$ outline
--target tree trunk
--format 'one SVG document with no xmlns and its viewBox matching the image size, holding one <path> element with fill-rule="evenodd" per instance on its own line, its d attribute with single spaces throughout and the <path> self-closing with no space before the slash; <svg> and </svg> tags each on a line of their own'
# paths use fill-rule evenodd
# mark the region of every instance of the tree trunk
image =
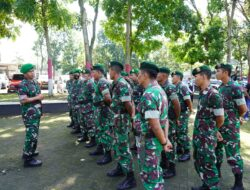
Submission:
<svg viewBox="0 0 250 190">
<path fill-rule="evenodd" d="M 81 18 L 80 17 L 82 30 L 84 42 L 85 58 L 86 69 L 87 68 L 91 68 L 92 62 L 92 61 L 90 53 L 89 41 L 88 37 L 87 22 L 87 15 L 86 10 L 84 6 L 85 0 L 78 0 L 78 3 L 80 8 L 80 12 Z"/>
<path fill-rule="evenodd" d="M 49 35 L 47 19 L 46 14 L 47 1 L 46 0 L 42 0 L 42 13 L 43 23 L 43 27 L 45 39 L 47 51 L 48 59 L 48 94 L 49 96 L 53 96 L 53 80 L 52 67 L 51 51 Z"/>
<path fill-rule="evenodd" d="M 249 67 L 248 74 L 248 83 L 250 83 L 250 42 L 248 42 L 247 56 L 248 66 Z"/>
<path fill-rule="evenodd" d="M 231 11 L 230 13 L 230 8 L 228 3 L 227 0 L 225 2 L 225 6 L 227 18 L 227 25 L 228 23 L 227 30 L 227 38 L 228 36 L 227 43 L 227 63 L 231 63 L 232 51 L 232 27 L 234 15 L 236 4 L 237 0 L 232 0 L 232 4 Z"/>
<path fill-rule="evenodd" d="M 125 68 L 126 72 L 129 72 L 130 71 L 131 63 L 131 42 L 132 26 L 131 28 L 132 22 L 132 7 L 130 1 L 131 0 L 128 0 L 128 10 L 127 14 L 126 29 L 126 42 L 125 59 Z"/>
</svg>

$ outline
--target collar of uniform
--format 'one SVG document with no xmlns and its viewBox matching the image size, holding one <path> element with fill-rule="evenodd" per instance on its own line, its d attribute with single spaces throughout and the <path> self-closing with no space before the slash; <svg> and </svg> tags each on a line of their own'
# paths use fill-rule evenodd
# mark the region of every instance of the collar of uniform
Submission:
<svg viewBox="0 0 250 190">
<path fill-rule="evenodd" d="M 169 85 L 169 81 L 167 79 L 164 84 L 163 83 L 162 87 L 167 87 Z"/>
<path fill-rule="evenodd" d="M 200 92 L 200 95 L 206 95 L 211 88 L 209 85 L 207 88 Z"/>
<path fill-rule="evenodd" d="M 228 79 L 230 80 L 225 84 L 222 83 L 220 86 L 231 86 L 229 85 L 233 84 L 233 80 L 232 79 Z"/>
<path fill-rule="evenodd" d="M 156 80 L 154 81 L 153 81 L 150 83 L 149 84 L 146 88 L 145 90 L 147 90 L 147 89 L 152 87 L 153 86 L 157 85 L 158 84 Z"/>
</svg>

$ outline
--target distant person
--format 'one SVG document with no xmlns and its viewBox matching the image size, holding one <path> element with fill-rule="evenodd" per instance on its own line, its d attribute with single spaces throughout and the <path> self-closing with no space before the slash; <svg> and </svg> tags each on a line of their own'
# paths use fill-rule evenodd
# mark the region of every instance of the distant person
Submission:
<svg viewBox="0 0 250 190">
<path fill-rule="evenodd" d="M 40 87 L 37 81 L 34 80 L 35 76 L 34 71 L 34 65 L 28 63 L 23 65 L 19 71 L 24 74 L 24 78 L 19 86 L 18 92 L 21 105 L 22 115 L 23 120 L 26 130 L 25 142 L 23 151 L 24 167 L 36 167 L 42 165 L 42 161 L 33 158 L 39 154 L 36 150 L 38 141 L 38 135 L 40 123 L 40 119 L 42 115 L 42 101 L 44 97 L 41 93 Z"/>
<path fill-rule="evenodd" d="M 245 114 L 244 116 L 244 120 L 247 121 L 249 120 L 249 116 L 250 106 L 250 83 L 248 83 L 244 88 L 244 94 L 246 103 L 248 110 Z"/>
<path fill-rule="evenodd" d="M 195 90 L 195 86 L 191 79 L 192 78 L 188 78 L 188 86 L 190 94 L 191 100 L 193 103 L 193 99 Z"/>
</svg>

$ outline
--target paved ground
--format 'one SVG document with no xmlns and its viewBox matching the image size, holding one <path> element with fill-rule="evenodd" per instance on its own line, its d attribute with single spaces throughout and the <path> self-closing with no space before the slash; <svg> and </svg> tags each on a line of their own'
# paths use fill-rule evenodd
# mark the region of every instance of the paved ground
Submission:
<svg viewBox="0 0 250 190">
<path fill-rule="evenodd" d="M 41 168 L 24 169 L 20 158 L 24 137 L 24 128 L 20 116 L 16 117 L 0 118 L 0 190 L 26 190 L 30 189 L 35 190 L 100 190 L 115 189 L 117 184 L 122 178 L 111 179 L 106 176 L 106 171 L 112 168 L 116 165 L 115 161 L 105 166 L 99 166 L 95 164 L 96 158 L 88 157 L 89 150 L 84 148 L 82 144 L 75 145 L 75 136 L 69 134 L 69 130 L 65 127 L 68 123 L 68 119 L 67 114 L 59 114 L 55 115 L 47 115 L 43 117 L 41 124 L 39 145 L 38 148 L 40 152 L 39 158 L 43 160 L 44 164 Z M 190 190 L 191 186 L 196 185 L 200 185 L 200 181 L 194 169 L 192 160 L 186 163 L 178 163 L 177 168 L 177 176 L 173 179 L 165 181 L 166 189 L 171 190 Z M 250 190 L 250 141 L 249 143 L 250 135 L 249 124 L 242 127 L 242 139 L 243 153 L 245 161 L 245 170 L 244 181 L 246 190 Z M 228 190 L 233 183 L 234 179 L 229 167 L 224 163 L 222 173 L 223 177 L 221 181 L 222 190 Z M 137 190 L 142 190 L 143 188 L 138 177 L 138 169 L 136 159 L 136 173 L 138 185 Z"/>
</svg>

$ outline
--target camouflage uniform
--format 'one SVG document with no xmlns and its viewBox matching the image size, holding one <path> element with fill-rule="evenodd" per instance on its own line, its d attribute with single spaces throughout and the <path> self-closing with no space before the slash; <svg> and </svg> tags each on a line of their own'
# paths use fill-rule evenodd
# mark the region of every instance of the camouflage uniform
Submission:
<svg viewBox="0 0 250 190">
<path fill-rule="evenodd" d="M 191 99 L 190 96 L 189 90 L 188 90 L 187 86 L 183 85 L 183 83 L 181 82 L 176 85 L 176 90 L 180 104 L 181 108 L 180 119 L 180 126 L 176 128 L 176 134 L 177 150 L 177 154 L 182 154 L 183 150 L 185 154 L 185 152 L 189 152 L 190 150 L 190 140 L 188 136 L 188 127 L 189 117 L 188 108 L 185 102 L 185 100 Z"/>
<path fill-rule="evenodd" d="M 31 156 L 34 154 L 37 147 L 38 135 L 39 130 L 40 120 L 42 113 L 42 106 L 41 101 L 37 101 L 35 102 L 23 104 L 21 105 L 22 115 L 23 121 L 26 128 L 26 134 L 24 147 L 23 151 L 25 156 Z M 38 83 L 36 81 L 32 80 L 27 80 L 25 79 L 20 83 L 18 91 L 19 95 L 19 99 L 22 100 L 26 98 L 31 98 L 36 96 L 41 93 L 40 87 Z"/>
<path fill-rule="evenodd" d="M 222 98 L 218 92 L 214 89 L 212 87 L 208 87 L 208 88 L 201 92 L 200 93 L 198 106 L 197 110 L 197 114 L 195 119 L 193 135 L 193 147 L 194 151 L 193 154 L 194 160 L 194 164 L 196 171 L 200 177 L 204 184 L 208 189 L 215 190 L 219 189 L 218 184 L 219 182 L 218 171 L 216 167 L 216 160 L 215 149 L 217 142 L 217 138 L 216 134 L 218 130 L 216 123 L 216 116 L 224 116 L 224 111 L 222 103 Z"/>
<path fill-rule="evenodd" d="M 95 116 L 94 112 L 95 108 L 93 104 L 93 96 L 95 92 L 95 84 L 93 80 L 94 79 L 89 79 L 82 82 L 81 85 L 79 92 L 78 98 L 78 102 L 80 105 L 80 121 L 79 121 L 81 128 L 82 135 L 87 135 L 90 137 L 94 137 L 95 135 Z"/>
<path fill-rule="evenodd" d="M 104 100 L 104 95 L 111 92 L 109 91 L 110 83 L 103 77 L 96 82 L 94 97 L 94 104 L 96 107 L 96 112 L 95 110 L 96 116 L 96 128 L 97 126 L 96 133 L 96 139 L 98 144 L 102 144 L 105 151 L 109 151 L 112 149 L 113 137 L 112 139 L 113 114 L 109 106 L 105 105 Z"/>
<path fill-rule="evenodd" d="M 133 87 L 133 93 L 132 98 L 134 102 L 135 106 L 137 106 L 139 104 L 141 96 L 142 96 L 143 92 L 143 87 L 141 87 L 138 83 L 134 82 Z"/>
<path fill-rule="evenodd" d="M 238 108 L 237 107 L 245 104 L 245 102 L 242 90 L 240 84 L 239 86 L 236 82 L 230 81 L 225 85 L 223 84 L 219 87 L 219 91 L 223 98 L 223 105 L 225 112 L 225 120 L 223 125 L 219 130 L 223 138 L 223 141 L 218 143 L 216 150 L 217 159 L 217 163 L 220 164 L 223 162 L 223 146 L 225 149 L 228 164 L 230 165 L 234 174 L 239 174 L 243 173 L 243 162 L 242 158 L 240 154 L 240 125 Z"/>
<path fill-rule="evenodd" d="M 129 85 L 123 77 L 119 77 L 117 81 L 114 81 L 111 87 L 112 101 L 111 108 L 115 115 L 114 116 L 114 146 L 115 156 L 119 159 L 118 162 L 121 166 L 124 173 L 128 173 L 133 171 L 133 161 L 132 155 L 129 148 L 129 135 L 128 135 L 131 125 L 131 118 L 126 109 L 124 105 L 124 102 L 128 101 L 132 101 L 131 98 L 132 94 L 132 90 Z"/>
<path fill-rule="evenodd" d="M 178 97 L 176 91 L 176 87 L 168 82 L 167 80 L 166 83 L 161 86 L 165 92 L 167 96 L 168 100 L 168 110 L 169 124 L 168 137 L 173 146 L 172 150 L 174 151 L 168 152 L 166 153 L 167 159 L 170 162 L 175 163 L 175 157 L 176 153 L 175 149 L 176 137 L 176 129 L 178 128 L 176 118 L 177 120 L 174 109 L 174 104 L 173 106 L 172 101 L 177 99 L 178 101 Z"/>
<path fill-rule="evenodd" d="M 167 98 L 165 93 L 156 81 L 155 81 L 146 88 L 139 104 L 137 107 L 137 111 L 135 123 L 136 131 L 141 134 L 144 138 L 144 146 L 141 146 L 139 142 L 138 145 L 139 156 L 140 154 L 145 151 L 145 155 L 143 158 L 139 158 L 139 163 L 141 171 L 140 173 L 141 179 L 143 183 L 144 188 L 148 190 L 164 190 L 164 181 L 162 177 L 162 169 L 160 166 L 160 160 L 161 156 L 162 146 L 158 139 L 156 138 L 149 125 L 147 120 L 151 118 L 159 118 L 162 129 L 164 129 L 166 125 L 168 115 L 167 110 L 168 105 Z"/>
<path fill-rule="evenodd" d="M 80 125 L 79 122 L 80 114 L 79 110 L 80 106 L 78 102 L 78 97 L 81 84 L 83 81 L 79 79 L 78 80 L 74 80 L 73 83 L 71 92 L 71 96 L 72 112 L 72 117 L 74 125 L 74 127 L 78 127 Z"/>
<path fill-rule="evenodd" d="M 66 83 L 66 88 L 68 92 L 67 101 L 68 101 L 69 111 L 69 115 L 71 119 L 71 121 L 73 121 L 72 114 L 72 107 L 71 96 L 73 84 L 74 80 L 68 80 Z"/>
</svg>

